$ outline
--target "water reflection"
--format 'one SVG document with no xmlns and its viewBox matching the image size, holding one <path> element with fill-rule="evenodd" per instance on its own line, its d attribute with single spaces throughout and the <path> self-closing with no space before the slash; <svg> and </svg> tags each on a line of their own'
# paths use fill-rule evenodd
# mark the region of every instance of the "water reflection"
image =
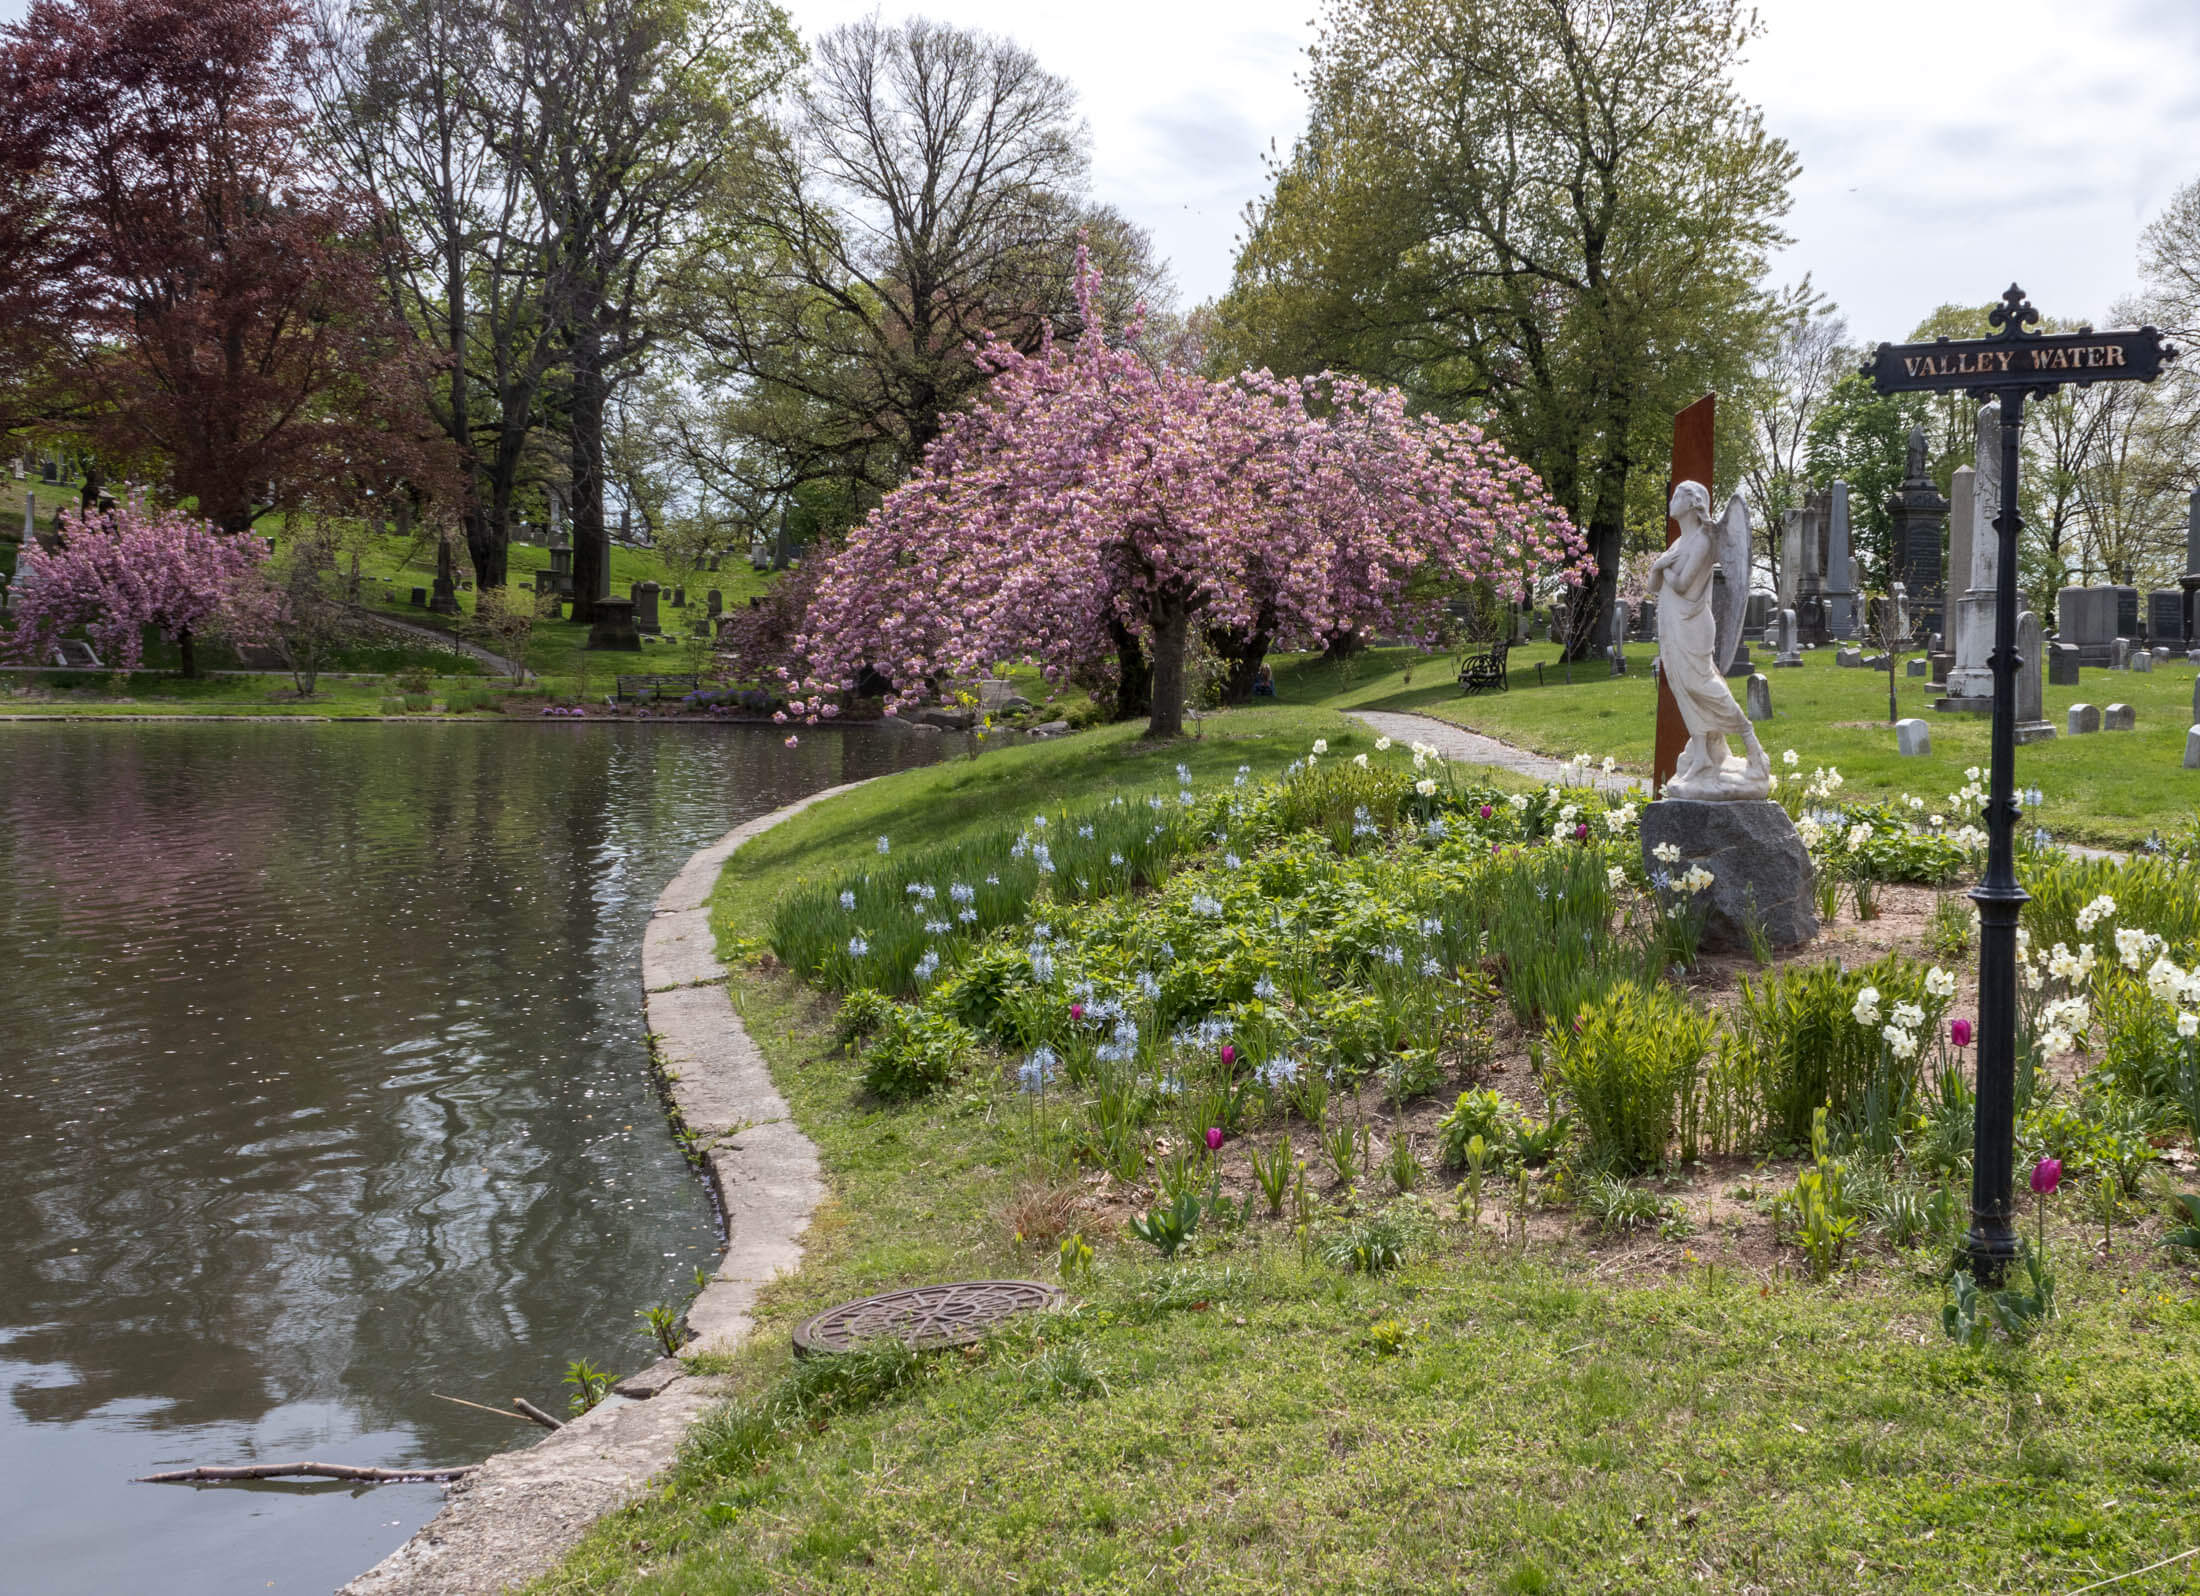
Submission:
<svg viewBox="0 0 2200 1596">
<path fill-rule="evenodd" d="M 638 1001 L 638 932 L 656 892 L 689 851 L 739 820 L 822 786 L 915 761 L 928 751 L 916 738 L 823 733 L 788 751 L 775 736 L 729 727 L 150 726 L 0 728 L 0 1163 L 0 1489 L 13 1508 L 0 1537 L 12 1591 L 325 1590 L 367 1565 L 435 1508 L 433 1487 L 351 1493 L 194 1492 L 121 1483 L 163 1463 L 306 1455 L 380 1463 L 460 1461 L 526 1437 L 519 1427 L 434 1400 L 430 1393 L 554 1403 L 569 1358 L 626 1368 L 643 1356 L 634 1309 L 675 1294 L 716 1249 L 713 1216 L 670 1141 L 646 1066 Z"/>
</svg>

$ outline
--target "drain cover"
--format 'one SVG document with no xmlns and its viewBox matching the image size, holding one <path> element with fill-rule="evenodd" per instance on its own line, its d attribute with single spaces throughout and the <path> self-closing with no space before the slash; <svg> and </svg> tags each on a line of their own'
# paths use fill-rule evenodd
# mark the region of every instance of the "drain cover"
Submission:
<svg viewBox="0 0 2200 1596">
<path fill-rule="evenodd" d="M 989 1328 L 1018 1313 L 1056 1307 L 1068 1300 L 1063 1290 L 1037 1281 L 991 1280 L 919 1286 L 836 1305 L 800 1324 L 792 1334 L 797 1354 L 842 1352 L 865 1340 L 889 1336 L 921 1349 L 962 1344 L 980 1339 Z"/>
</svg>

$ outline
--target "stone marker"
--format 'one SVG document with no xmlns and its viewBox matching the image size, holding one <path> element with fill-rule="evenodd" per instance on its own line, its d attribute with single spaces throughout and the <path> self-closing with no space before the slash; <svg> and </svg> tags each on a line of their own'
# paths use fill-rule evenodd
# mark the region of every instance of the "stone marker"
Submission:
<svg viewBox="0 0 2200 1596">
<path fill-rule="evenodd" d="M 1930 728 L 1926 721 L 1913 717 L 1896 721 L 1898 753 L 1903 756 L 1929 756 L 1931 751 Z"/>
<path fill-rule="evenodd" d="M 642 645 L 635 623 L 634 602 L 630 599 L 599 598 L 596 602 L 594 619 L 585 647 L 590 650 L 632 651 L 640 652 Z"/>
<path fill-rule="evenodd" d="M 2076 647 L 2080 652 L 2080 663 L 2097 667 L 2111 663 L 2116 633 L 2116 597 L 2113 589 L 2102 587 L 2067 587 L 2059 591 L 2057 600 L 2058 634 L 2060 643 Z"/>
<path fill-rule="evenodd" d="M 1931 667 L 1929 660 L 1922 658 L 1915 658 L 1908 661 L 1905 668 L 1907 677 L 1922 678 L 1929 676 Z"/>
<path fill-rule="evenodd" d="M 2015 741 L 2020 744 L 2052 740 L 2056 733 L 2044 716 L 2043 697 L 2043 656 L 2045 652 L 2044 629 L 2038 616 L 2026 609 L 2019 614 L 2016 635 L 2016 645 L 2020 662 L 2016 682 L 2016 710 Z"/>
<path fill-rule="evenodd" d="M 2135 710 L 2133 706 L 2123 703 L 2115 703 L 2107 706 L 2103 712 L 2101 725 L 2103 731 L 2135 731 Z"/>
<path fill-rule="evenodd" d="M 1778 653 L 1773 663 L 1776 668 L 1800 668 L 1802 664 L 1799 654 L 1799 629 L 1795 610 L 1791 607 L 1781 609 L 1778 621 Z"/>
<path fill-rule="evenodd" d="M 1861 668 L 1873 671 L 1887 670 L 1890 665 L 1890 656 L 1884 653 L 1864 654 L 1858 662 Z"/>
<path fill-rule="evenodd" d="M 1958 620 L 1955 663 L 1948 676 L 1948 696 L 1940 708 L 1990 710 L 1993 690 L 1990 656 L 1993 647 L 1998 593 L 1999 540 L 1993 526 L 2000 504 L 2000 404 L 1998 399 L 1981 406 L 1977 414 L 1973 479 L 1970 567 L 1962 594 L 1953 600 Z M 1950 584 L 1953 589 L 1958 577 L 1951 572 Z"/>
<path fill-rule="evenodd" d="M 2200 725 L 2200 679 L 2196 679 L 2193 696 L 2193 708 L 2192 721 Z"/>
<path fill-rule="evenodd" d="M 1746 714 L 1752 722 L 1765 721 L 1774 718 L 1768 679 L 1760 673 L 1751 675 L 1748 681 L 1746 696 Z"/>
<path fill-rule="evenodd" d="M 410 590 L 410 602 L 413 607 L 425 608 L 428 600 L 428 589 L 420 587 L 415 587 Z"/>
<path fill-rule="evenodd" d="M 1798 585 L 1803 557 L 1802 546 L 1802 510 L 1789 509 L 1783 512 L 1781 527 L 1781 566 L 1778 587 L 1778 608 L 1791 610 L 1796 606 Z"/>
<path fill-rule="evenodd" d="M 630 590 L 635 626 L 639 633 L 654 635 L 660 633 L 659 610 L 660 584 L 645 580 L 632 583 Z"/>
<path fill-rule="evenodd" d="M 2183 646 L 2187 637 L 2185 622 L 2185 599 L 2182 591 L 2156 589 L 2146 594 L 2147 637 L 2157 645 L 2172 644 Z"/>
<path fill-rule="evenodd" d="M 2119 638 L 2112 641 L 2109 665 L 2112 670 L 2129 670 L 2132 654 L 2131 643 L 2127 640 Z"/>
<path fill-rule="evenodd" d="M 1836 651 L 1836 666 L 1843 668 L 1861 668 L 1863 664 L 1863 657 L 1860 649 L 1852 648 L 1841 648 Z"/>
<path fill-rule="evenodd" d="M 1938 493 L 1928 472 L 1925 430 L 1914 426 L 1909 435 L 1904 479 L 1887 505 L 1893 522 L 1895 556 L 1902 574 L 1901 583 L 1919 622 L 1926 630 L 1938 632 L 1944 624 L 1943 534 L 1951 503 Z"/>
<path fill-rule="evenodd" d="M 2191 770 L 2200 770 L 2200 723 L 2189 728 L 2183 763 L 2184 768 Z"/>
<path fill-rule="evenodd" d="M 2049 647 L 2048 680 L 2052 686 L 2075 686 L 2080 684 L 2080 664 L 2078 648 L 2071 644 L 2057 642 Z"/>
<path fill-rule="evenodd" d="M 1849 490 L 1845 481 L 1837 479 L 1831 484 L 1828 520 L 1828 556 L 1825 581 L 1829 631 L 1838 639 L 1856 636 L 1858 623 L 1851 541 Z"/>
<path fill-rule="evenodd" d="M 2128 669 L 2138 674 L 2151 674 L 2155 661 L 2154 654 L 2146 651 L 2134 651 L 2128 662 Z"/>
<path fill-rule="evenodd" d="M 2099 709 L 2095 706 L 2083 702 L 2071 704 L 2067 713 L 2067 730 L 2069 735 L 2075 736 L 2096 733 L 2101 729 L 2101 717 Z"/>
</svg>

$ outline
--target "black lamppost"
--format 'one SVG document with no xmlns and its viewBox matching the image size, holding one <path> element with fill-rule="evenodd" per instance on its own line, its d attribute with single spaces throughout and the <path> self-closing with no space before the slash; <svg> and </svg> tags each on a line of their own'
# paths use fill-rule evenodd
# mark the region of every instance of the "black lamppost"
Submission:
<svg viewBox="0 0 2200 1596">
<path fill-rule="evenodd" d="M 1881 346 L 1862 368 L 1880 391 L 1976 391 L 2000 399 L 2000 506 L 1994 524 L 1997 548 L 1990 770 L 1986 817 L 1989 845 L 1986 871 L 1970 895 L 1978 907 L 1981 927 L 1972 1213 L 1964 1253 L 1968 1268 L 1980 1283 L 1998 1285 L 2021 1251 L 2012 1208 L 2017 1030 L 2017 935 L 2022 906 L 2030 898 L 2015 876 L 2014 833 L 2020 810 L 2014 785 L 2016 650 L 2021 430 L 2025 401 L 2063 386 L 2109 380 L 2152 381 L 2176 352 L 2153 330 L 2039 335 L 2038 314 L 2014 284 L 1988 316 L 1995 333 L 1987 339 Z"/>
</svg>

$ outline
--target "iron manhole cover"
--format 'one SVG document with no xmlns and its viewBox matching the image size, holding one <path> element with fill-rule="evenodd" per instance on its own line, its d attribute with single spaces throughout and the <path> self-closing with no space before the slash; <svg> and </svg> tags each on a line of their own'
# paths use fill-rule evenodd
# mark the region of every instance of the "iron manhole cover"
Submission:
<svg viewBox="0 0 2200 1596">
<path fill-rule="evenodd" d="M 944 1347 L 976 1341 L 991 1327 L 1016 1314 L 1059 1306 L 1067 1300 L 1062 1289 L 1038 1282 L 1014 1280 L 966 1281 L 909 1288 L 840 1304 L 804 1321 L 792 1334 L 797 1354 L 842 1352 L 867 1339 L 890 1336 L 918 1348 Z"/>
</svg>

